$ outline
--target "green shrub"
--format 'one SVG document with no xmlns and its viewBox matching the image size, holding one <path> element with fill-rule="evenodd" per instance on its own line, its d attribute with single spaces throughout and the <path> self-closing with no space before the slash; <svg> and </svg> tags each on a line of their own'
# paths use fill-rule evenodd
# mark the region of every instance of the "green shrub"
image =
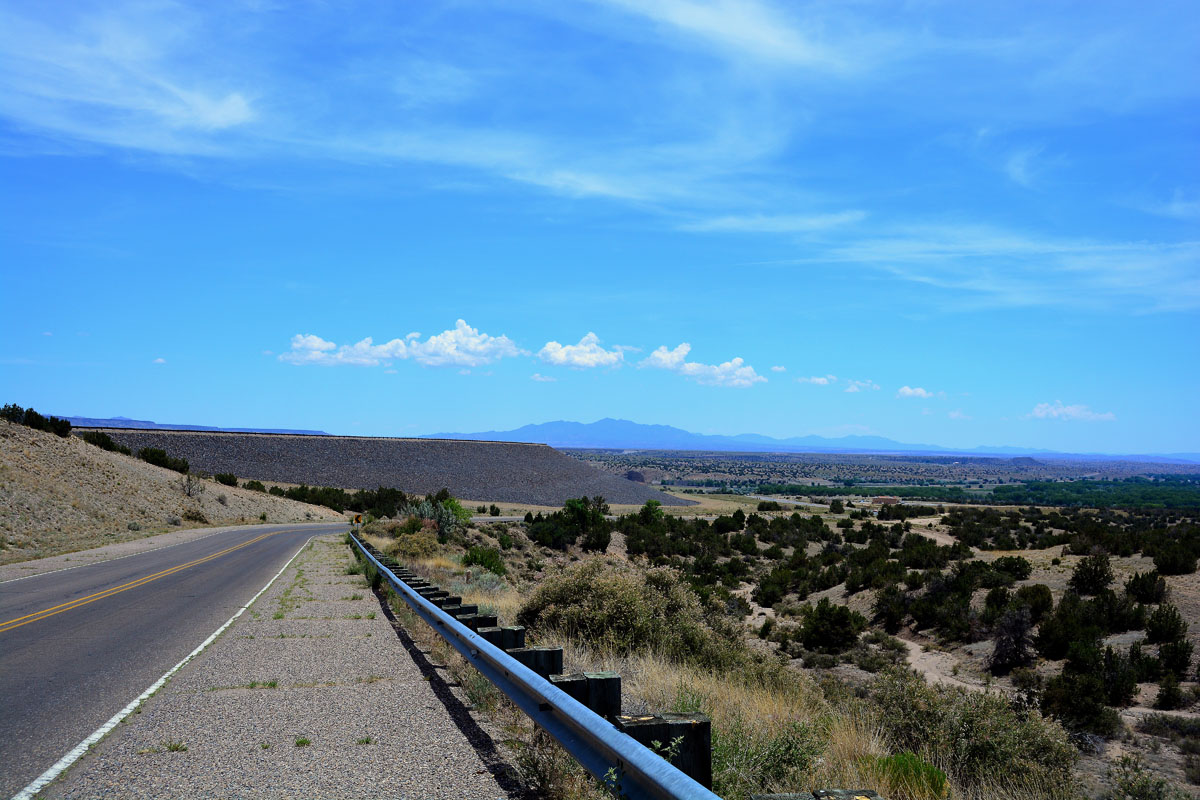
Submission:
<svg viewBox="0 0 1200 800">
<path fill-rule="evenodd" d="M 189 465 L 186 459 L 182 458 L 176 458 L 169 456 L 163 449 L 146 447 L 138 450 L 137 457 L 153 465 L 173 470 L 182 473 L 189 473 Z"/>
<path fill-rule="evenodd" d="M 232 487 L 237 486 L 237 477 L 232 473 L 218 473 L 213 476 L 216 481 L 221 484 Z"/>
<path fill-rule="evenodd" d="M 275 496 L 282 497 L 286 495 L 285 491 L 281 487 L 277 486 L 271 486 L 268 492 L 270 495 Z"/>
<path fill-rule="evenodd" d="M 1165 600 L 1167 593 L 1167 586 L 1164 578 L 1154 569 L 1144 573 L 1136 573 L 1125 582 L 1125 592 L 1139 602 L 1147 604 L 1157 604 Z"/>
<path fill-rule="evenodd" d="M 1179 708 L 1183 703 L 1183 697 L 1177 677 L 1169 671 L 1160 682 L 1158 692 L 1154 701 L 1154 708 L 1161 710 L 1173 710 Z"/>
<path fill-rule="evenodd" d="M 1114 785 L 1114 791 L 1106 797 L 1110 800 L 1187 800 L 1187 795 L 1170 787 L 1164 779 L 1153 777 L 1146 772 L 1139 755 L 1123 755 L 1108 774 Z"/>
<path fill-rule="evenodd" d="M 266 492 L 266 487 L 261 481 L 255 480 L 250 480 L 242 483 L 242 488 L 254 491 L 262 492 Z"/>
<path fill-rule="evenodd" d="M 184 520 L 207 524 L 209 521 L 201 510 L 197 508 L 192 508 L 184 511 L 182 516 Z"/>
<path fill-rule="evenodd" d="M 906 670 L 892 670 L 871 685 L 870 696 L 879 709 L 883 731 L 895 748 L 913 753 L 947 773 L 959 786 L 968 787 L 1000 783 L 1028 781 L 1062 790 L 1060 796 L 1072 796 L 1073 782 L 1072 769 L 1077 754 L 1062 726 L 1034 711 L 1014 709 L 1005 696 L 998 693 L 973 692 L 954 686 L 928 686 L 922 677 Z"/>
<path fill-rule="evenodd" d="M 720 627 L 716 614 L 706 613 L 697 596 L 675 571 L 668 568 L 655 568 L 643 572 L 629 565 L 605 563 L 602 559 L 589 559 L 570 566 L 560 573 L 544 580 L 522 606 L 516 621 L 532 631 L 552 630 L 601 648 L 610 647 L 622 654 L 655 650 L 674 660 L 715 668 L 724 668 L 743 662 L 745 650 L 740 638 Z"/>
<path fill-rule="evenodd" d="M 84 441 L 107 451 L 114 452 L 118 452 L 127 455 L 132 455 L 130 448 L 115 442 L 107 433 L 100 431 L 86 431 L 80 436 Z"/>
<path fill-rule="evenodd" d="M 472 546 L 468 550 L 462 561 L 463 566 L 479 565 L 497 575 L 503 575 L 507 572 L 500 554 L 499 550 L 490 547 Z"/>
<path fill-rule="evenodd" d="M 402 559 L 411 560 L 429 558 L 437 551 L 438 541 L 436 533 L 429 531 L 419 531 L 414 533 L 404 534 L 397 537 L 393 546 L 384 549 L 390 554 Z"/>
<path fill-rule="evenodd" d="M 816 607 L 807 607 L 804 612 L 804 620 L 800 633 L 800 639 L 806 649 L 817 650 L 828 653 L 838 653 L 852 646 L 866 626 L 865 618 L 847 607 L 833 604 L 828 598 L 822 598 Z"/>
<path fill-rule="evenodd" d="M 9 404 L 0 409 L 0 417 L 16 424 L 20 424 L 33 429 L 53 433 L 64 438 L 70 435 L 71 424 L 68 420 L 52 416 L 45 416 L 30 408 L 23 409 L 15 404 Z"/>
<path fill-rule="evenodd" d="M 501 510 L 497 505 L 493 504 L 488 507 L 488 514 L 493 517 L 500 516 Z"/>
<path fill-rule="evenodd" d="M 502 550 L 508 550 L 512 548 L 514 544 L 512 537 L 505 533 L 500 533 L 497 537 L 498 542 Z"/>
<path fill-rule="evenodd" d="M 1182 640 L 1186 634 L 1188 626 L 1177 608 L 1169 603 L 1163 603 L 1148 617 L 1146 624 L 1147 640 L 1151 643 L 1158 643 L 1178 641 Z"/>
<path fill-rule="evenodd" d="M 1023 580 L 1028 578 L 1032 571 L 1032 566 L 1029 561 L 1022 557 L 1018 556 L 1004 556 L 995 560 L 992 564 L 993 568 L 1010 576 L 1015 580 Z"/>
<path fill-rule="evenodd" d="M 1108 554 L 1098 553 L 1086 557 L 1078 563 L 1069 581 L 1070 588 L 1078 594 L 1084 596 L 1097 594 L 1107 587 L 1113 580 L 1113 575 Z"/>
<path fill-rule="evenodd" d="M 910 752 L 903 752 L 898 754 L 878 758 L 875 763 L 879 770 L 886 775 L 893 786 L 902 786 L 913 799 L 939 800 L 947 795 L 948 789 L 947 776 L 943 771 Z"/>
</svg>

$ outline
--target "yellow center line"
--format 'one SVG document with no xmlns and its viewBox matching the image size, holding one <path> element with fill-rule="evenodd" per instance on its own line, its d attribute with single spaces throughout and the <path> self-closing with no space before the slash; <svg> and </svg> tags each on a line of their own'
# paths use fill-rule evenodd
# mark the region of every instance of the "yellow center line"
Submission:
<svg viewBox="0 0 1200 800">
<path fill-rule="evenodd" d="M 113 595 L 168 576 L 193 566 L 199 565 L 263 540 L 271 536 L 292 531 L 277 531 L 267 533 L 217 552 L 108 589 L 24 616 L 0 623 L 0 634 L 5 632 Z"/>
</svg>

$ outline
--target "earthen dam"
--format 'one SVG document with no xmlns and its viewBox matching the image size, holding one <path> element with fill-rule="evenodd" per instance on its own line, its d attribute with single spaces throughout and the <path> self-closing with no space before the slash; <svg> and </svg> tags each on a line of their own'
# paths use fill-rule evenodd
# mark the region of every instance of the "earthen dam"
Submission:
<svg viewBox="0 0 1200 800">
<path fill-rule="evenodd" d="M 374 489 L 382 486 L 423 494 L 446 488 L 454 495 L 463 499 L 559 506 L 571 497 L 602 495 L 609 503 L 642 504 L 654 498 L 665 505 L 691 505 L 691 501 L 673 497 L 652 488 L 597 469 L 543 444 L 455 440 L 129 429 L 107 428 L 100 429 L 135 452 L 145 447 L 162 449 L 172 456 L 186 458 L 192 470 L 209 473 L 233 473 L 241 482 L 248 479 L 349 489 Z"/>
</svg>

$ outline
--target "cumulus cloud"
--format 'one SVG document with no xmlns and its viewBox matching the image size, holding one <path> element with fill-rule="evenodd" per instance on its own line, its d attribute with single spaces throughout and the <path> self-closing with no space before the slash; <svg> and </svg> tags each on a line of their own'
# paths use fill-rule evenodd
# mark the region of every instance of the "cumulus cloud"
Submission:
<svg viewBox="0 0 1200 800">
<path fill-rule="evenodd" d="M 927 390 L 921 387 L 910 387 L 906 385 L 901 387 L 897 393 L 897 397 L 904 398 L 917 398 L 928 399 L 933 397 L 934 393 Z"/>
<path fill-rule="evenodd" d="M 753 367 L 746 364 L 741 357 L 716 365 L 685 361 L 692 346 L 688 343 L 682 343 L 670 351 L 666 346 L 660 346 L 641 362 L 638 366 L 664 369 L 678 373 L 700 384 L 740 388 L 747 388 L 759 382 L 766 382 L 766 378 L 757 374 Z"/>
<path fill-rule="evenodd" d="M 161 365 L 166 363 L 166 362 L 165 358 L 159 357 L 154 359 L 152 363 L 157 365 Z"/>
<path fill-rule="evenodd" d="M 844 392 L 849 393 L 856 393 L 867 390 L 875 391 L 880 389 L 880 386 L 876 384 L 870 379 L 864 380 L 851 380 L 847 381 L 848 385 Z"/>
<path fill-rule="evenodd" d="M 800 377 L 795 380 L 800 383 L 819 385 L 829 385 L 836 382 L 839 379 L 834 375 L 830 374 L 823 376 Z"/>
<path fill-rule="evenodd" d="M 1117 417 L 1111 412 L 1095 412 L 1085 404 L 1064 405 L 1059 399 L 1052 403 L 1038 403 L 1025 418 L 1050 419 L 1072 421 L 1114 421 Z"/>
<path fill-rule="evenodd" d="M 418 341 L 412 333 L 408 346 L 410 356 L 423 366 L 435 366 L 450 365 L 468 367 L 478 367 L 503 358 L 525 354 L 511 339 L 503 335 L 496 337 L 480 332 L 459 318 L 454 329 L 432 336 L 424 342 Z"/>
<path fill-rule="evenodd" d="M 770 367 L 771 371 L 779 373 L 786 372 L 786 366 L 775 365 Z"/>
<path fill-rule="evenodd" d="M 504 357 L 519 355 L 523 353 L 507 336 L 491 336 L 472 327 L 460 318 L 454 328 L 432 336 L 421 342 L 419 333 L 410 333 L 403 339 L 397 338 L 376 346 L 371 336 L 351 345 L 339 345 L 312 334 L 296 334 L 291 341 L 291 349 L 279 356 L 279 360 L 298 365 L 336 366 L 341 365 L 370 366 L 386 365 L 395 360 L 411 359 L 424 366 L 455 366 L 468 368 L 482 366 Z"/>
<path fill-rule="evenodd" d="M 599 338 L 594 332 L 589 332 L 575 345 L 563 345 L 556 341 L 549 341 L 538 353 L 539 358 L 546 363 L 577 368 L 614 367 L 623 363 L 623 349 L 618 347 L 608 351 L 601 347 Z"/>
<path fill-rule="evenodd" d="M 539 373 L 535 373 L 531 376 L 531 380 L 538 382 L 556 382 L 556 378 L 550 376 L 546 376 Z"/>
</svg>

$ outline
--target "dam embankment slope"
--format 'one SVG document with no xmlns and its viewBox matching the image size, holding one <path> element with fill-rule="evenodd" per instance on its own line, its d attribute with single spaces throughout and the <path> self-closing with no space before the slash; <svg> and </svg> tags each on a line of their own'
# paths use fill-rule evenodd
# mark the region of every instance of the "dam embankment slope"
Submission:
<svg viewBox="0 0 1200 800">
<path fill-rule="evenodd" d="M 137 452 L 142 447 L 159 448 L 176 457 L 186 458 L 193 469 L 210 473 L 234 473 L 238 478 L 344 488 L 369 489 L 385 486 L 422 494 L 448 488 L 455 496 L 467 499 L 558 506 L 571 497 L 602 495 L 609 503 L 641 504 L 654 498 L 665 505 L 686 505 L 691 503 L 597 469 L 543 444 L 477 441 L 130 429 L 103 428 L 106 434 Z"/>
</svg>

